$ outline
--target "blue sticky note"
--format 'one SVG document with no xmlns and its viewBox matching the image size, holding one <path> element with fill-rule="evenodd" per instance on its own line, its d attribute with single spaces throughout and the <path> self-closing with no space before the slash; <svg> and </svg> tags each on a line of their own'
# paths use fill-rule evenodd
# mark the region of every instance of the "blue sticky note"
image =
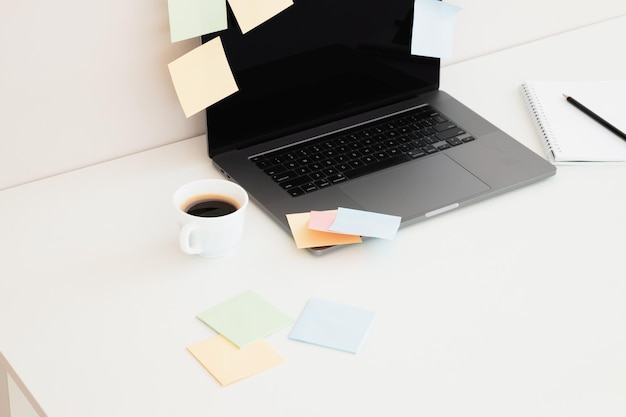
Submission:
<svg viewBox="0 0 626 417">
<path fill-rule="evenodd" d="M 334 221 L 331 225 L 328 230 L 333 232 L 359 236 L 381 238 L 390 240 L 394 238 L 400 226 L 401 217 L 397 216 L 339 207 Z"/>
<path fill-rule="evenodd" d="M 307 304 L 300 317 L 289 335 L 290 339 L 352 353 L 357 353 L 364 339 L 375 316 L 374 312 L 312 298 Z"/>
<path fill-rule="evenodd" d="M 412 55 L 418 55 L 439 58 L 448 58 L 452 55 L 454 39 L 455 23 L 456 16 L 461 9 L 455 5 L 435 0 L 415 0 L 414 5 L 414 15 L 412 32 L 411 51 Z"/>
</svg>

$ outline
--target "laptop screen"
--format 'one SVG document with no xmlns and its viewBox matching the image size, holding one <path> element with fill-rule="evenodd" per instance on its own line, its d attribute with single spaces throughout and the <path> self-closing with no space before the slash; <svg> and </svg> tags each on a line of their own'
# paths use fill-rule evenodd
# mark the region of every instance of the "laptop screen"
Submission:
<svg viewBox="0 0 626 417">
<path fill-rule="evenodd" d="M 335 120 L 414 96 L 425 91 L 436 89 L 439 83 L 439 59 L 414 56 L 409 52 L 413 19 L 413 0 L 294 0 L 294 4 L 261 25 L 243 35 L 229 9 L 228 30 L 202 37 L 203 43 L 219 35 L 240 91 L 207 108 L 206 112 L 210 154 L 227 149 L 240 148 Z"/>
</svg>

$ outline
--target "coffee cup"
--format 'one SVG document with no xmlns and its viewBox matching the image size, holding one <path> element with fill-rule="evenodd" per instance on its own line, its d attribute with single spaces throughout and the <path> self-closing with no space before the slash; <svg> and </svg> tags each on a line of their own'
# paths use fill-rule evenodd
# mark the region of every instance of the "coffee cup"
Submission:
<svg viewBox="0 0 626 417">
<path fill-rule="evenodd" d="M 208 257 L 216 257 L 224 255 L 234 248 L 241 238 L 243 231 L 246 210 L 249 199 L 245 190 L 236 183 L 221 179 L 204 179 L 188 183 L 180 187 L 173 195 L 173 202 L 176 214 L 176 218 L 180 227 L 179 240 L 181 250 L 186 253 Z"/>
</svg>

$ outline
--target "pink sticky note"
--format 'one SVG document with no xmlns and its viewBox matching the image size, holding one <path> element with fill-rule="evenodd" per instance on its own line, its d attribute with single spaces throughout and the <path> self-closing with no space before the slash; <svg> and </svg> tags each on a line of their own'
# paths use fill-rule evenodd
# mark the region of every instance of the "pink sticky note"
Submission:
<svg viewBox="0 0 626 417">
<path fill-rule="evenodd" d="M 301 249 L 304 248 L 319 247 L 358 243 L 362 242 L 360 236 L 351 235 L 318 231 L 309 229 L 310 213 L 305 211 L 304 213 L 295 213 L 286 215 L 289 225 L 297 247 Z"/>
<path fill-rule="evenodd" d="M 328 230 L 335 220 L 337 214 L 337 210 L 329 210 L 325 211 L 310 211 L 310 218 L 308 228 L 312 230 L 323 231 L 330 231 Z"/>
</svg>

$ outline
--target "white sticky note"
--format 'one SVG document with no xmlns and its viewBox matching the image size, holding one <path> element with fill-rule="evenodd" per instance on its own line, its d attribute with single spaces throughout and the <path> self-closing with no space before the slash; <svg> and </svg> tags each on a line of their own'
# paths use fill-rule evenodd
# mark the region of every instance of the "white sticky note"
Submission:
<svg viewBox="0 0 626 417">
<path fill-rule="evenodd" d="M 393 239 L 398 231 L 402 217 L 391 215 L 339 207 L 337 213 L 336 217 L 329 229 L 329 231 L 346 234 L 387 239 Z"/>
<path fill-rule="evenodd" d="M 226 0 L 168 0 L 168 6 L 171 41 L 175 42 L 200 36 L 227 29 L 227 17 Z"/>
<path fill-rule="evenodd" d="M 454 41 L 455 23 L 456 14 L 462 9 L 455 5 L 435 0 L 415 0 L 414 5 L 414 15 L 412 32 L 411 53 L 416 55 L 439 58 L 449 58 L 452 54 Z"/>
<path fill-rule="evenodd" d="M 227 60 L 221 39 L 217 37 L 185 54 L 168 65 L 174 86 L 185 115 L 189 117 L 239 90 Z"/>
</svg>

